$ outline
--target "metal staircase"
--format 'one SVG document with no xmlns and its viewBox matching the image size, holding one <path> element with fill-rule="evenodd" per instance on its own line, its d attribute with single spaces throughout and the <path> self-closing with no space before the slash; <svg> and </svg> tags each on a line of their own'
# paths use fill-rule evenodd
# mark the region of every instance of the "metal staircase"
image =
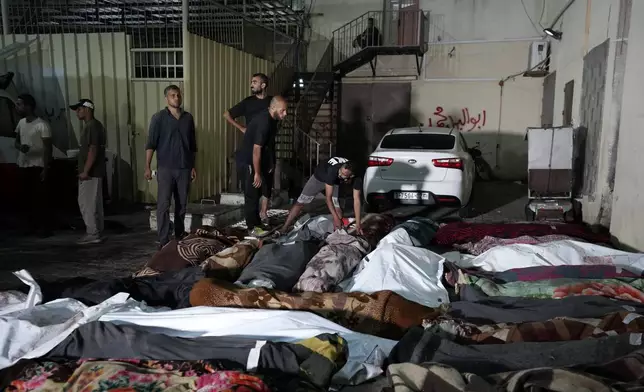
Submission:
<svg viewBox="0 0 644 392">
<path fill-rule="evenodd" d="M 303 181 L 310 176 L 315 168 L 320 162 L 333 154 L 335 141 L 335 126 L 331 129 L 329 124 L 325 124 L 326 117 L 333 116 L 326 122 L 330 123 L 337 115 L 327 112 L 337 107 L 332 105 L 334 96 L 330 92 L 334 82 L 333 63 L 333 40 L 327 43 L 314 72 L 298 72 L 288 91 L 284 93 L 289 103 L 288 116 L 283 122 L 276 141 L 277 155 L 288 168 L 287 172 L 292 176 L 295 171 L 300 178 L 297 182 Z M 324 104 L 324 110 L 320 113 Z"/>
<path fill-rule="evenodd" d="M 369 62 L 374 78 L 376 75 L 378 55 L 412 55 L 416 57 L 417 70 L 419 75 L 421 71 L 422 58 L 428 47 L 428 31 L 429 23 L 428 12 L 418 9 L 417 5 L 394 11 L 369 11 L 332 32 L 336 48 L 336 56 L 333 70 L 344 76 Z"/>
</svg>

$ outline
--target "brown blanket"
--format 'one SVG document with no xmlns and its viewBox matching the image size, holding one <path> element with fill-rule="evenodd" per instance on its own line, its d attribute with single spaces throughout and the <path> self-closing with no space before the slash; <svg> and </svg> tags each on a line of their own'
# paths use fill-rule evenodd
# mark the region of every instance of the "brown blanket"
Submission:
<svg viewBox="0 0 644 392">
<path fill-rule="evenodd" d="M 423 323 L 425 329 L 434 328 L 442 330 L 456 337 L 457 342 L 470 345 L 477 344 L 498 344 L 522 342 L 548 342 L 593 339 L 614 335 L 619 335 L 627 333 L 644 333 L 644 318 L 634 313 L 623 311 L 608 314 L 602 317 L 581 319 L 564 317 L 560 317 L 545 321 L 520 323 L 516 324 L 504 323 L 485 325 L 479 325 L 458 320 L 439 317 Z"/>
<path fill-rule="evenodd" d="M 203 229 L 197 229 L 192 233 L 180 240 L 172 240 L 156 253 L 152 257 L 140 271 L 137 272 L 132 276 L 139 277 L 156 275 L 164 272 L 177 271 L 192 265 L 195 266 L 199 265 L 209 257 L 233 245 L 237 240 L 225 236 L 216 229 L 209 230 Z"/>
<path fill-rule="evenodd" d="M 224 280 L 229 282 L 233 282 L 237 280 L 241 274 L 242 270 L 248 265 L 261 243 L 258 239 L 250 238 L 238 243 L 206 259 L 201 265 L 207 277 Z"/>
<path fill-rule="evenodd" d="M 358 293 L 316 293 L 312 292 L 296 293 L 289 293 L 261 288 L 243 288 L 226 282 L 205 278 L 196 283 L 190 293 L 190 305 L 195 306 L 232 307 L 293 310 L 308 310 L 355 331 L 392 339 L 400 339 L 409 327 L 421 325 L 423 319 L 431 319 L 436 317 L 442 312 L 438 309 L 432 309 L 410 301 L 391 291 L 380 291 L 372 294 Z"/>
</svg>

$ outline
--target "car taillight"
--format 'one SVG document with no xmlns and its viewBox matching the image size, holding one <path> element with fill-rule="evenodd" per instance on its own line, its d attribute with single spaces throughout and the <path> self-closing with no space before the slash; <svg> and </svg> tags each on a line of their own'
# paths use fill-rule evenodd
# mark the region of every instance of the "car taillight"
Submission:
<svg viewBox="0 0 644 392">
<path fill-rule="evenodd" d="M 368 158 L 368 167 L 389 166 L 393 163 L 394 159 L 390 158 L 382 157 L 373 157 L 373 156 Z"/>
<path fill-rule="evenodd" d="M 463 168 L 463 163 L 461 159 L 459 158 L 446 158 L 442 159 L 433 159 L 432 162 L 435 167 L 445 168 L 452 169 L 457 169 L 462 170 Z"/>
</svg>

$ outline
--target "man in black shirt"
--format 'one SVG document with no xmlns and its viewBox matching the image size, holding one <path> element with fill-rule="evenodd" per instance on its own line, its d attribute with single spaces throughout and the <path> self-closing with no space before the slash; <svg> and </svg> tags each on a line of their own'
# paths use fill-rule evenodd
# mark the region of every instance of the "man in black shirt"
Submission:
<svg viewBox="0 0 644 392">
<path fill-rule="evenodd" d="M 361 203 L 362 179 L 354 177 L 354 169 L 352 164 L 348 159 L 340 157 L 333 157 L 317 166 L 313 175 L 306 183 L 296 203 L 292 208 L 286 221 L 280 231 L 285 232 L 293 221 L 300 213 L 304 205 L 311 203 L 317 194 L 323 191 L 325 192 L 327 206 L 333 218 L 335 229 L 341 228 L 343 215 L 339 205 L 338 196 L 340 184 L 348 184 L 352 186 L 356 228 L 358 233 L 361 234 Z"/>
<path fill-rule="evenodd" d="M 375 27 L 374 18 L 368 18 L 368 24 L 366 29 L 359 35 L 354 39 L 353 43 L 353 47 L 359 47 L 363 49 L 367 47 L 381 46 L 382 42 L 382 36 L 377 27 Z"/>
<path fill-rule="evenodd" d="M 184 222 L 188 199 L 190 183 L 196 179 L 195 160 L 197 151 L 194 120 L 191 114 L 181 108 L 182 101 L 181 92 L 177 85 L 169 85 L 164 91 L 167 107 L 152 116 L 149 127 L 149 135 L 146 150 L 146 163 L 144 176 L 148 181 L 152 179 L 151 163 L 154 153 L 157 152 L 157 178 L 158 186 L 157 209 L 157 223 L 160 247 L 169 242 L 170 232 L 169 209 L 172 196 L 174 195 L 175 205 L 174 224 L 175 238 L 180 239 L 184 234 Z"/>
<path fill-rule="evenodd" d="M 261 73 L 257 73 L 252 76 L 251 83 L 251 95 L 223 113 L 226 121 L 245 134 L 247 125 L 249 125 L 254 116 L 269 108 L 272 96 L 267 95 L 266 91 L 269 80 L 265 74 Z M 260 216 L 263 220 L 267 220 L 268 202 L 272 194 L 273 178 L 273 172 L 265 173 L 264 184 L 262 188 L 262 204 L 260 212 Z M 240 150 L 235 152 L 238 182 L 241 181 L 242 192 L 243 191 L 244 167 L 240 159 Z M 240 117 L 244 117 L 246 126 L 244 126 L 235 120 Z"/>
<path fill-rule="evenodd" d="M 244 169 L 245 218 L 247 227 L 253 236 L 261 236 L 265 234 L 261 226 L 261 220 L 259 208 L 259 200 L 262 193 L 262 186 L 266 180 L 266 174 L 274 171 L 275 159 L 274 145 L 277 126 L 277 121 L 281 120 L 287 115 L 287 102 L 282 96 L 276 96 L 271 101 L 269 108 L 258 113 L 251 120 L 245 133 L 239 156 L 240 162 Z"/>
</svg>

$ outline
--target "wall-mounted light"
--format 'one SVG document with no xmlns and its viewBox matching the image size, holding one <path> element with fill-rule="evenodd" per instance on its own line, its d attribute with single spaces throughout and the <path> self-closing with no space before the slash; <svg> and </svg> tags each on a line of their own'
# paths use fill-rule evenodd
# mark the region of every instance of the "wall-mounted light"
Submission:
<svg viewBox="0 0 644 392">
<path fill-rule="evenodd" d="M 554 28 L 556 24 L 575 1 L 576 0 L 568 0 L 568 1 L 556 16 L 549 27 L 544 29 L 543 32 L 547 35 L 557 40 L 561 40 L 563 34 L 560 30 L 555 30 Z"/>
<path fill-rule="evenodd" d="M 545 34 L 553 38 L 553 39 L 560 40 L 562 39 L 562 32 L 560 31 L 555 30 L 552 28 L 545 28 L 543 31 Z"/>
</svg>

